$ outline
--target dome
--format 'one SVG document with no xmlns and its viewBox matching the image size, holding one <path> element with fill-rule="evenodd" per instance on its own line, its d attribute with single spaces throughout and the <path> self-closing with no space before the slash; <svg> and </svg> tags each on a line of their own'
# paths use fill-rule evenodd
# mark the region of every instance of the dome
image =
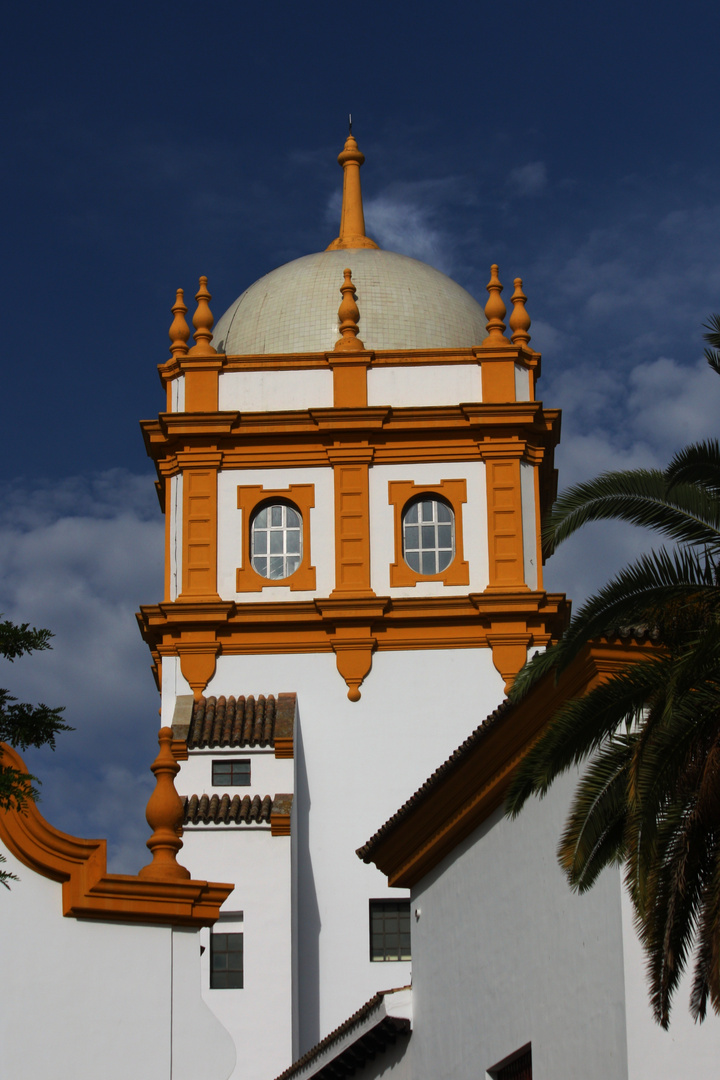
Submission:
<svg viewBox="0 0 720 1080">
<path fill-rule="evenodd" d="M 486 316 L 480 304 L 463 288 L 437 269 L 410 257 L 367 247 L 325 251 L 301 257 L 272 271 L 249 287 L 217 322 L 212 343 L 219 352 L 235 355 L 332 351 L 340 335 L 338 315 L 344 267 L 350 267 L 360 313 L 359 336 L 367 350 L 383 350 L 468 347 L 479 345 L 486 336 Z"/>
</svg>

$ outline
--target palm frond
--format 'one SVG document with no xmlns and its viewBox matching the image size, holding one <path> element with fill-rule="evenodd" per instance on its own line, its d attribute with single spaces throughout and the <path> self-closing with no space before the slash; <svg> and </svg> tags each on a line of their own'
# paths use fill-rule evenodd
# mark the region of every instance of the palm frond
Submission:
<svg viewBox="0 0 720 1080">
<path fill-rule="evenodd" d="M 720 375 L 720 316 L 715 314 L 710 316 L 708 323 L 704 324 L 706 332 L 703 336 L 709 347 L 705 349 L 705 357 L 709 365 Z"/>
<path fill-rule="evenodd" d="M 674 494 L 675 486 L 698 484 L 709 490 L 710 496 L 717 500 L 720 489 L 720 443 L 716 438 L 685 447 L 675 454 L 665 471 L 665 476 L 668 483 L 668 494 Z"/>
<path fill-rule="evenodd" d="M 566 539 L 587 523 L 611 519 L 653 529 L 677 543 L 718 545 L 720 541 L 720 506 L 716 498 L 701 486 L 677 481 L 669 492 L 667 474 L 658 470 L 635 470 L 606 473 L 592 480 L 575 486 L 562 494 L 556 502 L 543 527 L 542 536 L 544 552 L 549 555 Z"/>
</svg>

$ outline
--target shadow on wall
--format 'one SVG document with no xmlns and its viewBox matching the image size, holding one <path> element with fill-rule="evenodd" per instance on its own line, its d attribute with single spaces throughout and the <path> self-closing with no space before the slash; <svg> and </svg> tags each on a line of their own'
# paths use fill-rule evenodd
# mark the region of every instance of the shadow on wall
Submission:
<svg viewBox="0 0 720 1080">
<path fill-rule="evenodd" d="M 298 967 L 296 985 L 296 992 L 298 1004 L 298 1037 L 297 1056 L 302 1055 L 320 1040 L 319 964 L 319 941 L 321 925 L 309 845 L 309 818 L 311 802 L 304 751 L 300 710 L 298 705 L 295 736 L 296 770 L 296 816 L 298 872 L 297 876 L 298 900 Z"/>
</svg>

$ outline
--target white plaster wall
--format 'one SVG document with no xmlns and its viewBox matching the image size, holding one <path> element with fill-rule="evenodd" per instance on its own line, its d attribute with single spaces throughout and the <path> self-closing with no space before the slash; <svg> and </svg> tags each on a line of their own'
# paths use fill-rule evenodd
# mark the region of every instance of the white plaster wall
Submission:
<svg viewBox="0 0 720 1080">
<path fill-rule="evenodd" d="M 456 1080 L 485 1077 L 487 1070 L 531 1041 L 534 1076 L 556 1080 L 627 1080 L 620 875 L 608 870 L 585 896 L 572 893 L 556 862 L 555 852 L 574 779 L 562 778 L 542 802 L 532 801 L 516 821 L 508 821 L 500 810 L 468 838 L 415 889 L 411 906 L 420 916 L 412 919 L 414 1031 L 407 1054 L 412 1055 L 412 1076 Z M 655 1077 L 657 1073 L 647 1066 L 637 1077 Z"/>
<path fill-rule="evenodd" d="M 633 925 L 633 909 L 629 898 L 623 890 L 622 910 L 624 949 L 624 967 L 628 1025 L 628 1080 L 645 1080 L 646 1076 L 658 1080 L 675 1080 L 682 1077 L 691 1077 L 695 1080 L 715 1080 L 720 1070 L 720 1020 L 709 1006 L 708 1016 L 702 1024 L 695 1024 L 688 1011 L 691 977 L 685 976 L 674 999 L 669 1028 L 666 1032 L 653 1020 L 644 970 L 645 962 L 644 954 Z"/>
<path fill-rule="evenodd" d="M 218 592 L 223 599 L 247 599 L 253 602 L 312 599 L 315 595 L 327 596 L 334 586 L 334 485 L 332 468 L 328 467 L 273 470 L 222 470 L 218 476 Z M 289 586 L 269 586 L 256 593 L 242 595 L 236 591 L 236 571 L 242 560 L 241 548 L 243 531 L 242 512 L 237 507 L 237 486 L 260 485 L 268 489 L 285 489 L 294 484 L 313 484 L 315 488 L 315 507 L 310 511 L 311 563 L 316 569 L 316 591 L 291 590 Z"/>
<path fill-rule="evenodd" d="M 333 373 L 329 369 L 293 369 L 254 371 L 234 371 L 221 373 L 219 380 L 219 410 L 239 410 L 243 412 L 261 412 L 277 410 L 295 410 L 333 406 Z"/>
<path fill-rule="evenodd" d="M 526 584 L 533 590 L 537 589 L 538 583 L 537 550 L 536 506 L 535 493 L 535 467 L 528 462 L 521 462 L 521 498 L 523 529 L 523 543 L 524 575 Z"/>
<path fill-rule="evenodd" d="M 485 464 L 479 461 L 443 463 L 420 463 L 409 465 L 384 465 L 371 468 L 369 480 L 372 588 L 380 596 L 423 596 L 462 595 L 472 591 L 482 591 L 489 582 L 489 568 L 487 534 L 487 509 Z M 388 481 L 408 480 L 418 485 L 435 485 L 446 479 L 466 478 L 467 484 L 467 500 L 462 509 L 464 556 L 469 565 L 470 585 L 447 586 L 440 582 L 421 582 L 413 587 L 390 588 L 390 565 L 395 561 L 394 540 L 394 511 L 388 500 Z"/>
<path fill-rule="evenodd" d="M 226 747 L 211 749 L 190 751 L 188 760 L 180 763 L 181 769 L 176 778 L 176 788 L 182 795 L 222 793 L 227 792 L 231 797 L 237 794 L 242 798 L 246 794 L 253 796 L 257 794 L 263 797 L 268 794 L 273 796 L 279 793 L 292 793 L 294 788 L 293 759 L 276 758 L 273 748 Z M 212 762 L 223 758 L 249 760 L 251 768 L 251 785 L 222 788 L 212 786 Z"/>
<path fill-rule="evenodd" d="M 410 365 L 372 367 L 368 370 L 367 381 L 368 405 L 373 406 L 391 405 L 395 407 L 416 407 L 446 405 L 455 405 L 459 402 L 478 402 L 482 401 L 481 373 L 479 364 L 447 364 L 408 366 Z"/>
<path fill-rule="evenodd" d="M 516 401 L 530 401 L 530 371 L 521 364 L 514 364 L 515 374 L 515 395 Z"/>
<path fill-rule="evenodd" d="M 182 510 L 183 488 L 183 475 L 181 473 L 171 478 L 170 485 L 170 571 L 170 600 L 176 600 L 182 589 Z"/>
<path fill-rule="evenodd" d="M 296 737 L 298 884 L 300 1041 L 297 1050 L 302 1053 L 340 1023 L 377 990 L 407 984 L 410 972 L 408 963 L 371 963 L 368 944 L 368 899 L 407 895 L 404 890 L 389 890 L 381 872 L 358 861 L 355 852 L 501 700 L 504 688 L 488 649 L 469 650 L 426 650 L 376 653 L 359 703 L 348 702 L 346 685 L 337 672 L 334 654 L 270 656 L 222 656 L 206 692 L 214 695 L 296 690 L 300 716 Z M 228 871 L 208 867 L 209 875 L 225 881 Z M 244 904 L 241 880 L 233 903 Z M 243 880 L 256 874 L 248 865 Z M 187 860 L 196 873 L 196 859 Z"/>
<path fill-rule="evenodd" d="M 185 829 L 181 861 L 205 879 L 235 882 L 236 888 L 223 907 L 223 916 L 215 928 L 219 932 L 242 932 L 244 936 L 244 989 L 209 989 L 209 931 L 202 931 L 202 941 L 206 948 L 202 958 L 202 995 L 221 1023 L 233 1034 L 239 1059 L 232 1080 L 268 1080 L 282 1071 L 293 1060 L 292 1029 L 292 991 L 293 946 L 291 837 L 273 837 L 269 828 L 230 827 Z M 200 1070 L 194 1078 L 204 1075 Z"/>
<path fill-rule="evenodd" d="M 173 412 L 181 412 L 185 411 L 185 375 L 174 378 L 171 384 L 172 388 L 171 395 L 171 404 Z"/>
<path fill-rule="evenodd" d="M 0 925 L 0 947 L 4 976 L 0 985 L 0 1072 L 14 1080 L 98 1080 L 126 1080 L 130 1075 L 137 1080 L 194 1080 L 199 1074 L 208 1080 L 226 1080 L 235 1065 L 234 1044 L 213 1014 L 204 1006 L 200 993 L 198 933 L 191 931 L 174 931 L 169 927 L 81 920 L 62 916 L 61 885 L 35 873 L 6 852 L 7 868 L 22 879 L 3 892 Z"/>
</svg>

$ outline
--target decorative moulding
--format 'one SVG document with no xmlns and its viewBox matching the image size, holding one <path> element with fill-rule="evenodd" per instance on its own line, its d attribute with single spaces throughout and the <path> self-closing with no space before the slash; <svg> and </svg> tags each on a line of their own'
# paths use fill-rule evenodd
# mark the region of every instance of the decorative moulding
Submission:
<svg viewBox="0 0 720 1080">
<path fill-rule="evenodd" d="M 233 890 L 233 885 L 186 879 L 154 880 L 133 875 L 108 874 L 106 867 L 106 840 L 81 839 L 62 832 L 48 823 L 33 803 L 29 803 L 22 812 L 15 810 L 0 811 L 0 838 L 10 851 L 31 870 L 62 884 L 62 908 L 65 916 L 115 921 L 148 923 L 195 927 L 213 924 L 218 919 L 220 906 Z M 3 765 L 26 771 L 22 758 L 6 744 L 1 744 Z"/>
</svg>

